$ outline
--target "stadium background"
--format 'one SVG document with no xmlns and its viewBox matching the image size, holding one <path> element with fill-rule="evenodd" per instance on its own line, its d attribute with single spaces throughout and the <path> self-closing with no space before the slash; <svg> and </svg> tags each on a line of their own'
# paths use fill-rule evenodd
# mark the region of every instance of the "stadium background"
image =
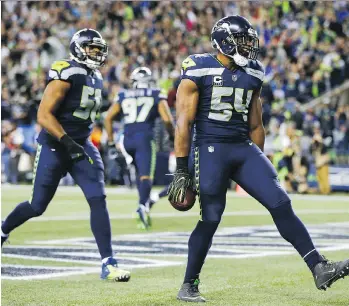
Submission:
<svg viewBox="0 0 349 306">
<path fill-rule="evenodd" d="M 80 1 L 40 2 L 1 2 L 2 14 L 1 48 L 2 88 L 1 112 L 2 150 L 2 182 L 13 184 L 21 182 L 30 182 L 36 146 L 35 138 L 40 128 L 36 123 L 36 113 L 45 85 L 48 69 L 53 61 L 69 57 L 68 48 L 71 36 L 79 29 L 89 27 L 98 29 L 109 44 L 108 63 L 101 69 L 104 77 L 103 108 L 92 135 L 92 140 L 101 152 L 107 166 L 106 179 L 108 183 L 125 184 L 123 163 L 107 160 L 105 152 L 106 137 L 103 128 L 103 113 L 112 102 L 116 92 L 129 87 L 128 77 L 134 68 L 145 65 L 151 69 L 159 87 L 168 91 L 168 99 L 171 109 L 175 114 L 175 95 L 179 80 L 181 62 L 188 55 L 194 53 L 212 52 L 210 41 L 210 31 L 214 22 L 223 16 L 231 14 L 240 14 L 250 20 L 259 33 L 261 49 L 260 60 L 265 64 L 266 76 L 262 92 L 263 118 L 267 133 L 265 151 L 274 163 L 287 190 L 291 192 L 316 192 L 318 187 L 316 174 L 320 174 L 323 181 L 321 192 L 328 193 L 328 163 L 332 172 L 331 185 L 334 190 L 349 190 L 348 166 L 349 162 L 349 40 L 349 5 L 347 1 L 305 2 L 277 1 L 261 4 L 254 2 L 166 2 L 84 2 Z M 159 119 L 155 127 L 158 156 L 155 184 L 168 184 L 168 156 L 172 149 Z M 115 132 L 120 135 L 122 124 L 115 121 Z M 68 177 L 62 184 L 71 184 Z"/>
</svg>

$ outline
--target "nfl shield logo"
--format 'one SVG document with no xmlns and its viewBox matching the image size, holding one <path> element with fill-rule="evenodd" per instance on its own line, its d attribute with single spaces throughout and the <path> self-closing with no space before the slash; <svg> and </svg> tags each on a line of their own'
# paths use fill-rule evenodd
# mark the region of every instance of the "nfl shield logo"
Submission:
<svg viewBox="0 0 349 306">
<path fill-rule="evenodd" d="M 212 153 L 214 152 L 214 147 L 213 146 L 209 146 L 208 149 L 209 152 Z"/>
<path fill-rule="evenodd" d="M 237 79 L 237 75 L 235 74 L 233 75 L 232 76 L 232 80 L 235 82 Z"/>
</svg>

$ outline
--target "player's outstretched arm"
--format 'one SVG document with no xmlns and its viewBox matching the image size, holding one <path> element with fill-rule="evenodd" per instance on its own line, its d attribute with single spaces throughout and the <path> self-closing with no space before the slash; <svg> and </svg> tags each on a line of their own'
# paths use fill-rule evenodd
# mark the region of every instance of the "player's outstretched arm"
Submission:
<svg viewBox="0 0 349 306">
<path fill-rule="evenodd" d="M 104 124 L 107 134 L 109 143 L 113 143 L 114 142 L 113 135 L 113 130 L 112 125 L 113 119 L 117 116 L 120 111 L 120 104 L 116 103 L 111 105 L 104 120 Z"/>
<path fill-rule="evenodd" d="M 250 114 L 249 118 L 250 136 L 251 139 L 263 152 L 264 148 L 265 136 L 265 132 L 262 119 L 262 106 L 260 98 L 260 95 L 261 89 L 254 92 L 252 97 Z"/>
<path fill-rule="evenodd" d="M 39 124 L 45 129 L 53 136 L 60 140 L 66 133 L 61 125 L 56 118 L 54 114 L 56 110 L 61 102 L 65 97 L 71 86 L 70 83 L 58 80 L 52 80 L 47 86 L 45 90 L 38 110 L 37 119 Z"/>
<path fill-rule="evenodd" d="M 171 140 L 175 139 L 174 138 L 174 129 L 175 131 L 174 125 L 174 121 L 167 102 L 166 100 L 161 100 L 158 105 L 158 111 L 165 125 L 166 129 L 169 134 Z"/>
</svg>

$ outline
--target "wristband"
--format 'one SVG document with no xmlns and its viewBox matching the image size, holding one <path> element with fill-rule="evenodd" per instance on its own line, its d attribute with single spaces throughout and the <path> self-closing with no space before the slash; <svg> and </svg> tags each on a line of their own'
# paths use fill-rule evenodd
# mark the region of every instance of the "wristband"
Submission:
<svg viewBox="0 0 349 306">
<path fill-rule="evenodd" d="M 177 166 L 177 170 L 183 170 L 188 171 L 188 156 L 184 156 L 186 157 L 177 157 L 176 160 Z"/>
</svg>

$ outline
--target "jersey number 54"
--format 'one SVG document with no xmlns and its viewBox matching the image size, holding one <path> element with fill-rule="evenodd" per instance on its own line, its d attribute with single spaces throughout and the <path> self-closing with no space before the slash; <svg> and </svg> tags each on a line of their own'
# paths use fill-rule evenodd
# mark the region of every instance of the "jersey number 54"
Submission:
<svg viewBox="0 0 349 306">
<path fill-rule="evenodd" d="M 244 93 L 244 88 L 222 87 L 213 87 L 211 101 L 211 112 L 209 112 L 208 118 L 211 119 L 221 121 L 230 121 L 234 109 L 236 113 L 241 113 L 244 121 L 247 121 L 247 117 L 249 105 L 251 101 L 253 90 L 248 90 L 247 94 L 245 99 L 243 99 Z M 235 92 L 233 104 L 226 102 L 221 102 L 222 97 L 231 97 L 233 94 L 235 90 Z"/>
</svg>

